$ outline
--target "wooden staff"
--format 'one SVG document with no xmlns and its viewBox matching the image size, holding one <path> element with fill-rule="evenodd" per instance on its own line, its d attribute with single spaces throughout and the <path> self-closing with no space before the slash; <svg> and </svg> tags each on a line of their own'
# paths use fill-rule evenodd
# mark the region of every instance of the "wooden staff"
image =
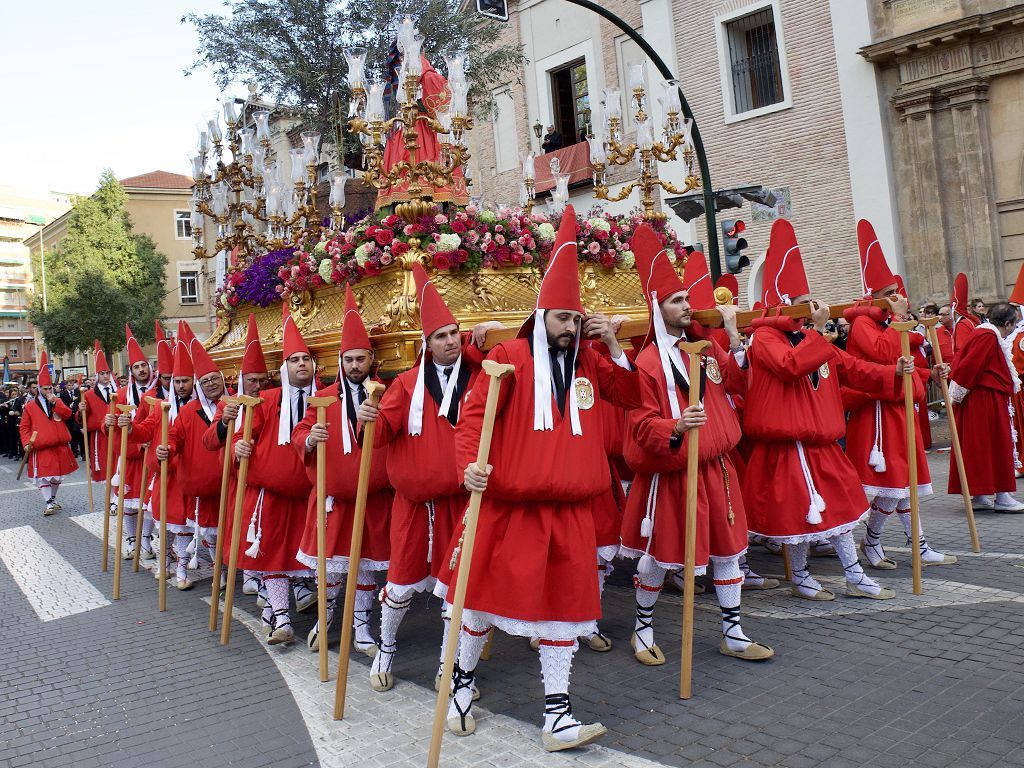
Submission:
<svg viewBox="0 0 1024 768">
<path fill-rule="evenodd" d="M 27 445 L 26 445 L 24 449 L 22 458 L 19 465 L 16 476 L 16 480 L 20 481 L 25 466 L 30 455 L 34 448 L 34 444 L 38 433 L 34 430 Z"/>
<path fill-rule="evenodd" d="M 327 577 L 326 560 L 326 484 L 327 444 L 323 441 L 316 444 L 317 500 L 317 573 L 319 652 L 319 667 L 320 683 L 329 681 L 327 642 L 327 615 L 328 611 L 326 589 Z M 326 409 L 335 401 L 335 397 L 308 397 L 307 405 L 316 408 L 317 425 L 326 426 Z M 364 451 L 363 456 L 370 453 L 369 449 Z M 353 568 L 350 558 L 350 573 Z"/>
<path fill-rule="evenodd" d="M 133 555 L 133 559 L 132 572 L 139 572 L 142 537 L 145 515 L 145 495 L 147 486 L 148 474 L 148 468 L 147 464 L 148 458 L 149 444 L 146 444 L 143 454 L 143 459 L 140 486 L 140 493 L 139 510 L 137 515 L 136 530 L 136 538 L 135 549 Z M 153 398 L 146 397 L 147 402 Z"/>
<path fill-rule="evenodd" d="M 952 401 L 946 378 L 938 377 L 945 404 L 951 439 L 951 444 L 960 481 L 962 495 L 966 511 L 972 550 L 975 554 L 981 552 L 980 542 L 976 526 L 973 505 L 963 459 L 962 449 L 958 433 L 958 428 L 953 415 Z M 929 340 L 933 350 L 935 363 L 940 366 L 944 363 L 938 340 L 936 325 L 938 318 L 930 318 L 920 320 L 926 326 Z"/>
<path fill-rule="evenodd" d="M 456 551 L 461 550 L 461 555 L 453 554 L 454 564 L 449 594 L 454 594 L 445 655 L 435 708 L 433 727 L 428 759 L 428 768 L 438 768 L 446 715 L 467 588 L 471 567 L 477 526 L 483 492 L 472 492 L 464 520 L 466 525 Z M 483 372 L 490 377 L 476 463 L 477 469 L 481 472 L 486 471 L 502 378 L 514 373 L 514 365 L 501 364 L 491 360 L 483 360 Z"/>
<path fill-rule="evenodd" d="M 221 630 L 220 643 L 224 645 L 229 644 L 239 544 L 243 503 L 249 466 L 249 457 L 243 457 L 239 462 L 234 509 L 232 519 L 233 523 L 229 555 L 229 560 L 224 603 L 224 616 Z M 252 440 L 252 425 L 255 407 L 264 401 L 259 398 L 239 394 L 236 399 L 243 410 L 243 433 L 242 440 L 247 443 Z M 225 444 L 225 450 L 231 450 L 232 444 L 230 440 Z"/>
<path fill-rule="evenodd" d="M 163 460 L 160 464 L 159 495 L 159 506 L 161 513 L 160 528 L 158 596 L 158 608 L 160 612 L 166 611 L 167 565 L 167 504 L 168 462 Z M 170 402 L 147 396 L 146 400 L 154 407 L 161 407 L 161 423 L 160 444 L 164 446 L 168 444 Z"/>
<path fill-rule="evenodd" d="M 341 639 L 333 716 L 335 720 L 343 720 L 351 644 L 352 643 L 354 607 L 357 585 L 358 564 L 360 559 L 367 498 L 376 425 L 376 421 L 370 421 L 363 428 L 362 445 L 349 554 L 349 564 L 346 582 L 345 598 L 342 618 Z M 376 405 L 384 389 L 382 384 L 372 381 L 365 384 L 370 404 Z M 327 638 L 326 628 L 321 625 L 320 646 L 325 647 Z"/>
<path fill-rule="evenodd" d="M 616 337 L 621 341 L 646 336 L 650 326 L 648 319 L 624 321 L 617 330 Z M 830 318 L 835 319 L 842 317 L 846 310 L 860 306 L 874 306 L 886 309 L 891 308 L 891 304 L 885 299 L 830 305 Z M 492 329 L 487 332 L 483 350 L 488 351 L 499 343 L 514 339 L 518 332 L 518 327 Z M 810 318 L 810 304 L 798 304 L 774 308 L 767 311 L 767 316 L 784 316 L 794 318 Z M 723 326 L 722 315 L 715 309 L 694 311 L 691 318 L 705 328 L 719 328 Z M 765 315 L 762 310 L 750 310 L 737 313 L 737 324 L 740 329 L 749 327 L 753 321 Z"/>
<path fill-rule="evenodd" d="M 904 371 L 904 400 L 906 423 L 909 484 L 912 543 L 911 547 L 912 553 L 913 595 L 922 595 L 922 568 L 919 542 L 920 536 L 920 517 L 918 487 L 918 474 L 916 444 L 916 435 L 913 387 L 914 368 L 911 366 L 909 370 Z M 910 347 L 909 332 L 918 327 L 918 321 L 892 322 L 891 327 L 900 333 L 902 357 L 912 359 Z"/>
<path fill-rule="evenodd" d="M 128 437 L 129 425 L 120 426 L 120 446 L 116 533 L 115 550 L 115 559 L 113 583 L 113 599 L 117 601 L 120 597 L 120 580 L 121 570 L 120 566 L 122 557 L 125 490 L 126 480 L 126 459 L 128 447 Z M 118 404 L 115 408 L 123 414 L 131 413 L 135 406 Z"/>
<path fill-rule="evenodd" d="M 108 569 L 109 531 L 110 514 L 109 510 L 113 470 L 114 425 L 107 427 L 107 443 L 105 473 L 105 493 L 103 511 L 103 538 L 102 569 L 105 573 Z M 115 415 L 116 402 L 112 393 L 109 404 L 108 415 Z"/>
<path fill-rule="evenodd" d="M 94 504 L 92 472 L 89 443 L 89 435 L 87 421 L 87 414 L 85 390 L 80 390 L 80 398 L 79 411 L 82 422 L 84 449 L 84 459 L 87 471 L 87 482 L 88 504 L 90 514 L 94 513 Z"/>
<path fill-rule="evenodd" d="M 216 631 L 220 604 L 220 585 L 222 573 L 222 566 L 223 546 L 222 537 L 225 529 L 226 509 L 230 478 L 231 462 L 231 446 L 232 426 L 228 426 L 225 441 L 218 512 L 217 534 L 213 567 L 213 581 L 209 619 L 209 631 Z M 227 396 L 226 405 L 238 405 L 238 399 Z"/>
<path fill-rule="evenodd" d="M 687 469 L 684 574 L 684 589 L 680 684 L 680 699 L 689 699 L 692 695 L 692 656 L 694 621 L 695 554 L 699 458 L 698 453 L 699 429 L 690 429 L 687 433 Z M 706 349 L 712 346 L 706 340 L 692 343 L 679 343 L 678 348 L 689 357 L 689 370 L 688 407 L 700 406 L 700 395 L 701 359 Z"/>
</svg>

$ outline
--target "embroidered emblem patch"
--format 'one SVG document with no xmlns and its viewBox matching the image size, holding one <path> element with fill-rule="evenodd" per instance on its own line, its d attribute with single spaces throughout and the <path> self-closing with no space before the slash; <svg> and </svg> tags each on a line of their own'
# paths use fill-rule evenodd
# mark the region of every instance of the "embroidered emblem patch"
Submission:
<svg viewBox="0 0 1024 768">
<path fill-rule="evenodd" d="M 708 379 L 713 383 L 717 385 L 722 383 L 722 373 L 716 359 L 712 357 L 706 358 L 705 368 Z"/>
<path fill-rule="evenodd" d="M 818 370 L 819 374 L 822 379 L 827 379 L 830 375 L 830 368 L 827 362 L 821 365 Z"/>
<path fill-rule="evenodd" d="M 575 393 L 578 406 L 580 410 L 588 410 L 594 406 L 595 400 L 593 387 L 590 381 L 584 377 L 577 377 L 574 382 Z"/>
</svg>

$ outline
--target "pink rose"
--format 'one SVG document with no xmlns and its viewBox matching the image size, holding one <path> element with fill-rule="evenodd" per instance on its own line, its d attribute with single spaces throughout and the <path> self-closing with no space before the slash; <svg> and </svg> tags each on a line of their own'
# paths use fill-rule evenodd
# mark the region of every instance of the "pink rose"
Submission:
<svg viewBox="0 0 1024 768">
<path fill-rule="evenodd" d="M 393 258 L 391 253 L 385 251 L 380 258 L 380 264 L 383 266 L 388 266 L 393 262 Z"/>
<path fill-rule="evenodd" d="M 597 255 L 601 249 L 599 244 L 596 242 L 592 242 L 586 247 L 590 254 Z"/>
</svg>

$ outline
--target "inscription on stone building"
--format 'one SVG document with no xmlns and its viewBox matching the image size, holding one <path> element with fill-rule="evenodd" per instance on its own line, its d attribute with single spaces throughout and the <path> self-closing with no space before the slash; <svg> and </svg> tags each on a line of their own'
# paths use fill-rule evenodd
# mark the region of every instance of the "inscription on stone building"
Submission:
<svg viewBox="0 0 1024 768">
<path fill-rule="evenodd" d="M 948 21 L 961 16 L 962 12 L 960 0 L 891 0 L 890 7 L 893 24 L 893 34 L 898 35 Z"/>
</svg>

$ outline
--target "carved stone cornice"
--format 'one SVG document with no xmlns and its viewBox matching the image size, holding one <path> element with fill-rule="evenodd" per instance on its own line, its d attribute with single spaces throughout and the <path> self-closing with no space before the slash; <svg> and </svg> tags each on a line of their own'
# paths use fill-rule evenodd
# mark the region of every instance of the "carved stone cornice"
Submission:
<svg viewBox="0 0 1024 768">
<path fill-rule="evenodd" d="M 947 101 L 950 107 L 957 107 L 974 103 L 988 101 L 989 77 L 976 77 L 940 89 L 940 93 Z"/>
<path fill-rule="evenodd" d="M 1018 5 L 989 13 L 971 15 L 877 42 L 862 48 L 858 53 L 872 63 L 891 63 L 906 58 L 917 51 L 932 56 L 938 47 L 946 47 L 981 37 L 988 37 L 1008 30 L 1011 35 L 1019 31 L 1019 26 L 1024 20 L 1024 7 Z"/>
<path fill-rule="evenodd" d="M 936 89 L 931 88 L 921 90 L 899 93 L 891 98 L 891 103 L 903 119 L 920 119 L 945 107 L 945 101 Z"/>
</svg>

